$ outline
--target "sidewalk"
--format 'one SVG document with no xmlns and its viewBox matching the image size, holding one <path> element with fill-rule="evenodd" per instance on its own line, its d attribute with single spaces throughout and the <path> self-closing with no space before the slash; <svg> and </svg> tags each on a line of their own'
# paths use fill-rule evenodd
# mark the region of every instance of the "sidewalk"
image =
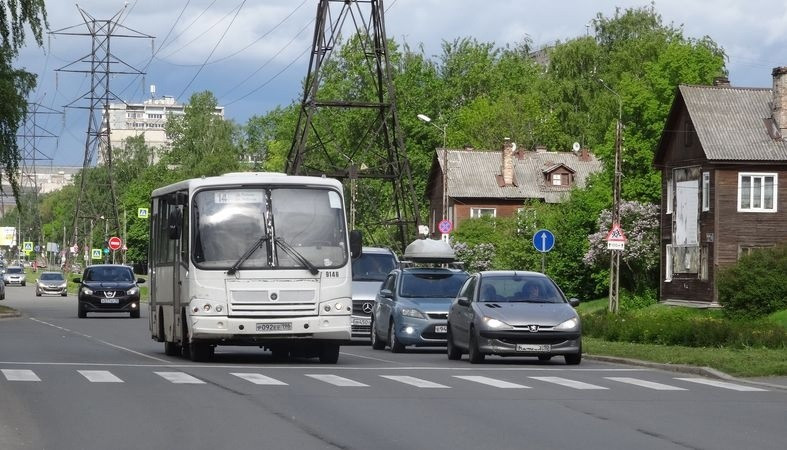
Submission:
<svg viewBox="0 0 787 450">
<path fill-rule="evenodd" d="M 756 377 L 744 378 L 735 377 L 715 369 L 708 367 L 704 367 L 674 364 L 668 364 L 646 361 L 618 357 L 584 354 L 582 358 L 591 360 L 639 366 L 681 373 L 698 375 L 710 378 L 727 381 L 750 384 L 769 389 L 787 390 L 787 376 Z"/>
</svg>

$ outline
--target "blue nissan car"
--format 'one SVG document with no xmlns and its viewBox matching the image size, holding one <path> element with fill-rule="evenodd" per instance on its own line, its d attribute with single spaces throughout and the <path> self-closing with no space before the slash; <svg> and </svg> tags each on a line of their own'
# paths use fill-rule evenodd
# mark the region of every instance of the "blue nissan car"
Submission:
<svg viewBox="0 0 787 450">
<path fill-rule="evenodd" d="M 448 311 L 452 301 L 469 275 L 463 270 L 449 266 L 454 259 L 453 251 L 447 243 L 425 239 L 408 246 L 401 267 L 390 272 L 387 276 L 376 296 L 371 319 L 371 345 L 375 349 L 381 350 L 388 346 L 392 352 L 397 353 L 404 351 L 406 346 L 442 346 L 446 344 Z"/>
</svg>

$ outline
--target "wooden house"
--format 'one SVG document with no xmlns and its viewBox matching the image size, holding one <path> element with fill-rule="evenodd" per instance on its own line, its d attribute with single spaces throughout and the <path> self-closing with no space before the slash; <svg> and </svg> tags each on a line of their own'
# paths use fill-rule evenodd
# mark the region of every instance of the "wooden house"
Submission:
<svg viewBox="0 0 787 450">
<path fill-rule="evenodd" d="M 787 240 L 787 153 L 787 66 L 773 69 L 773 88 L 734 88 L 725 80 L 719 80 L 712 86 L 679 86 L 654 157 L 654 166 L 662 172 L 660 297 L 662 302 L 703 306 L 718 306 L 718 297 L 715 285 L 720 267 L 734 263 L 743 254 Z"/>
</svg>

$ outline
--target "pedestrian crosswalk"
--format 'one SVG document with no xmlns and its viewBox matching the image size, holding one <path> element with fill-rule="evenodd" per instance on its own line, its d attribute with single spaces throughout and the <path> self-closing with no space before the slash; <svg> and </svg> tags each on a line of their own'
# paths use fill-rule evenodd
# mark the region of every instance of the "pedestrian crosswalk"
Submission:
<svg viewBox="0 0 787 450">
<path fill-rule="evenodd" d="M 671 377 L 657 381 L 646 379 L 647 372 L 643 372 L 643 377 L 622 377 L 594 376 L 591 380 L 572 377 L 518 375 L 514 380 L 511 376 L 467 375 L 454 375 L 447 371 L 419 372 L 419 376 L 385 373 L 386 369 L 380 369 L 381 373 L 343 376 L 327 372 L 321 373 L 284 373 L 274 376 L 254 371 L 221 373 L 217 376 L 229 375 L 232 379 L 245 381 L 250 385 L 288 387 L 309 380 L 342 388 L 373 388 L 396 385 L 419 389 L 461 389 L 472 385 L 496 389 L 535 389 L 551 386 L 583 391 L 605 391 L 626 386 L 635 389 L 661 391 L 685 391 L 703 387 L 742 392 L 766 392 L 766 389 L 745 384 L 697 377 Z M 197 385 L 206 384 L 208 379 L 215 384 L 217 375 L 215 370 L 204 376 L 177 370 L 161 371 L 150 369 L 159 379 L 172 384 Z M 0 382 L 31 383 L 58 381 L 57 376 L 63 377 L 62 371 L 56 376 L 25 369 L 2 368 Z M 76 369 L 77 374 L 90 383 L 134 383 L 139 377 L 134 374 L 118 374 L 108 370 L 88 370 Z"/>
</svg>

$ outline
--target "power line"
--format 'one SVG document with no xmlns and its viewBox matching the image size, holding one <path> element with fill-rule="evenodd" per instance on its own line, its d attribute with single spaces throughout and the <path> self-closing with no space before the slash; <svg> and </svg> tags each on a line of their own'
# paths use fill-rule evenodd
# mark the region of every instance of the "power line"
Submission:
<svg viewBox="0 0 787 450">
<path fill-rule="evenodd" d="M 227 33 L 239 14 L 246 2 L 246 0 L 243 1 L 238 8 L 236 13 L 232 20 L 228 25 L 218 41 L 211 51 L 207 57 L 205 61 L 189 82 L 180 93 L 177 98 L 181 98 L 186 91 L 194 81 L 201 72 L 215 51 L 223 40 Z"/>
<path fill-rule="evenodd" d="M 240 9 L 247 0 L 243 0 L 239 6 L 237 6 L 229 11 L 223 16 L 218 20 L 208 27 L 195 37 L 177 49 L 171 52 L 163 58 L 168 58 L 173 56 L 177 54 L 213 29 L 215 27 L 221 23 L 235 11 L 235 18 Z M 233 22 L 235 19 L 233 16 Z"/>
</svg>

